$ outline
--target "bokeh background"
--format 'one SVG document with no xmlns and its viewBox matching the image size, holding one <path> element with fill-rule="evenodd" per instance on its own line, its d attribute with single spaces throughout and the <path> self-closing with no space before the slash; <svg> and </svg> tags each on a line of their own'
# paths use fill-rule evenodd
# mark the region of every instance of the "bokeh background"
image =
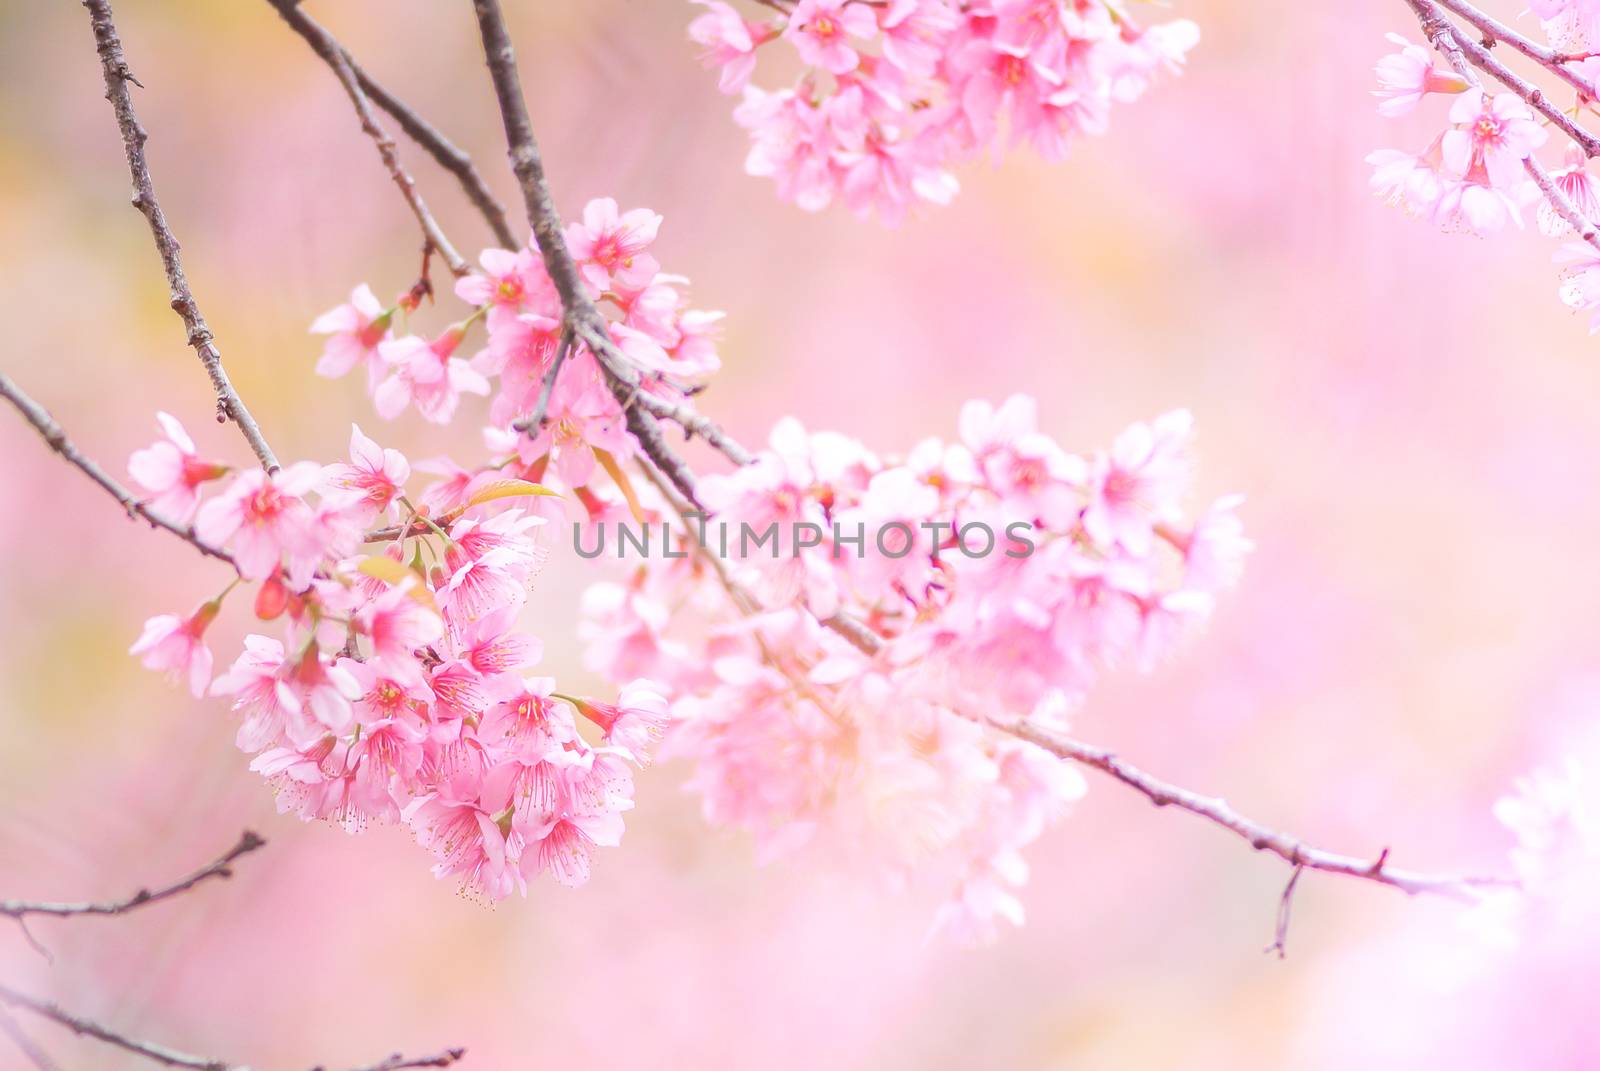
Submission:
<svg viewBox="0 0 1600 1071">
<path fill-rule="evenodd" d="M 1499 868 L 1510 841 L 1488 814 L 1494 799 L 1596 708 L 1594 543 L 1600 527 L 1600 373 L 1585 325 L 1557 303 L 1551 243 L 1530 232 L 1484 242 L 1411 223 L 1367 194 L 1367 151 L 1424 145 L 1440 116 L 1380 121 L 1368 93 L 1384 30 L 1415 31 L 1399 1 L 1266 8 L 1220 0 L 1180 0 L 1205 33 L 1186 77 L 1115 115 L 1112 132 L 1054 166 L 1022 154 L 965 168 L 960 198 L 889 232 L 838 210 L 808 217 L 741 172 L 745 140 L 686 39 L 687 3 L 510 4 L 530 104 L 562 209 L 605 194 L 664 213 L 660 259 L 692 280 L 698 305 L 728 310 L 724 369 L 703 405 L 750 441 L 786 412 L 890 450 L 952 429 L 962 400 L 1030 391 L 1061 441 L 1090 450 L 1130 422 L 1184 404 L 1198 416 L 1204 492 L 1242 491 L 1257 553 L 1208 632 L 1154 675 L 1113 674 L 1080 715 L 1080 734 L 1325 846 L 1425 868 Z M 53 965 L 0 926 L 0 976 L 135 1034 L 268 1069 L 347 1064 L 461 1043 L 473 1068 L 584 1066 L 824 1068 L 1314 1067 L 1338 1051 L 1377 1066 L 1415 1066 L 1450 999 L 1415 967 L 1455 934 L 1454 908 L 1315 874 L 1300 882 L 1287 961 L 1263 955 L 1287 869 L 1218 832 L 1104 781 L 1033 849 L 1027 927 L 978 952 L 924 942 L 936 895 L 903 897 L 798 865 L 756 867 L 743 837 L 706 829 L 673 764 L 643 774 L 627 837 L 576 894 L 547 882 L 491 911 L 460 899 L 400 829 L 347 835 L 276 814 L 219 701 L 193 701 L 124 655 L 147 614 L 190 609 L 225 578 L 181 544 L 132 523 L 7 412 L 0 431 L 0 897 L 116 896 L 211 859 L 248 824 L 272 842 L 231 880 L 125 919 L 34 924 Z M 416 233 L 332 76 L 264 4 L 142 1 L 119 10 L 157 186 L 231 373 L 285 460 L 341 456 L 352 418 L 414 458 L 472 446 L 471 421 L 443 433 L 412 418 L 380 428 L 357 383 L 316 380 L 307 323 L 362 279 L 391 294 L 415 277 Z M 153 437 L 156 408 L 179 414 L 209 453 L 243 457 L 234 431 L 211 424 L 209 389 L 171 313 L 147 231 L 136 214 L 84 13 L 76 4 L 0 1 L 0 364 L 112 470 Z M 425 0 L 324 0 L 311 7 L 374 74 L 468 146 L 508 205 L 514 198 L 469 4 Z M 547 567 L 534 608 L 553 673 L 580 675 L 571 611 L 592 570 L 566 553 Z M 458 245 L 471 251 L 487 237 L 447 176 L 405 144 L 401 152 Z M 136 1066 L 37 1021 L 24 1024 L 70 1068 Z M 233 618 L 215 636 L 219 657 L 245 623 Z"/>
</svg>

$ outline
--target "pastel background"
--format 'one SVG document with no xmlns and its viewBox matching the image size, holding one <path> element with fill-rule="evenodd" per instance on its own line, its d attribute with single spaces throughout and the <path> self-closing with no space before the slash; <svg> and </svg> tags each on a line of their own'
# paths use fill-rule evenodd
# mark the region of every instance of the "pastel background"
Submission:
<svg viewBox="0 0 1600 1071">
<path fill-rule="evenodd" d="M 724 370 L 702 404 L 750 441 L 786 412 L 890 450 L 952 430 L 962 400 L 1029 391 L 1062 442 L 1091 450 L 1128 423 L 1182 404 L 1196 411 L 1204 492 L 1242 491 L 1257 552 L 1209 631 L 1154 675 L 1114 674 L 1080 714 L 1078 734 L 1322 845 L 1425 868 L 1498 868 L 1509 843 L 1488 814 L 1494 799 L 1596 710 L 1594 533 L 1600 530 L 1600 376 L 1585 325 L 1557 303 L 1551 243 L 1532 233 L 1481 242 L 1408 221 L 1366 193 L 1368 150 L 1423 145 L 1433 119 L 1379 120 L 1367 91 L 1385 30 L 1415 30 L 1399 1 L 1264 8 L 1218 0 L 1178 0 L 1205 33 L 1187 76 L 1115 115 L 1112 132 L 1054 166 L 1022 154 L 964 169 L 959 199 L 889 232 L 838 211 L 809 217 L 742 172 L 744 137 L 686 39 L 687 3 L 510 4 L 532 111 L 564 212 L 597 195 L 663 212 L 662 263 L 692 278 L 696 304 L 728 310 Z M 133 524 L 6 411 L 0 422 L 0 695 L 0 897 L 74 898 L 123 894 L 211 859 L 248 824 L 272 842 L 231 880 L 126 919 L 35 924 L 53 966 L 0 925 L 0 976 L 134 1034 L 265 1068 L 352 1064 L 404 1050 L 468 1045 L 469 1067 L 1062 1068 L 1421 1066 L 1453 1005 L 1419 966 L 1452 940 L 1455 909 L 1350 880 L 1303 878 L 1286 961 L 1263 955 L 1287 869 L 1214 830 L 1094 777 L 1088 799 L 1032 849 L 1027 927 L 978 952 L 923 942 L 935 904 L 789 864 L 757 868 L 744 838 L 707 829 L 673 764 L 646 772 L 625 840 L 576 894 L 547 882 L 491 911 L 460 899 L 401 830 L 346 834 L 276 815 L 220 701 L 193 701 L 124 655 L 149 613 L 188 610 L 226 580 L 185 546 Z M 315 379 L 309 321 L 363 279 L 392 294 L 415 277 L 416 233 L 332 76 L 263 3 L 123 2 L 119 13 L 158 189 L 233 377 L 285 459 L 341 456 L 352 419 L 416 459 L 473 442 L 469 421 L 443 434 L 410 418 L 381 428 L 356 382 Z M 128 184 L 84 13 L 73 3 L 0 2 L 0 364 L 112 470 L 154 436 L 156 408 L 179 414 L 209 452 L 243 458 L 236 434 L 211 423 L 208 385 L 182 338 Z M 369 69 L 469 148 L 508 205 L 515 201 L 469 5 L 428 0 L 324 0 L 311 6 Z M 562 553 L 545 570 L 535 608 L 552 672 L 581 674 L 570 615 L 594 568 Z M 486 236 L 448 177 L 405 144 L 401 152 L 458 245 L 475 250 Z M 1573 1008 L 1535 1001 L 1534 1013 L 1473 1004 L 1482 1030 L 1561 1031 Z M 137 1067 L 37 1021 L 25 1025 L 69 1067 Z M 1533 970 L 1529 985 L 1556 993 L 1574 980 Z"/>
</svg>

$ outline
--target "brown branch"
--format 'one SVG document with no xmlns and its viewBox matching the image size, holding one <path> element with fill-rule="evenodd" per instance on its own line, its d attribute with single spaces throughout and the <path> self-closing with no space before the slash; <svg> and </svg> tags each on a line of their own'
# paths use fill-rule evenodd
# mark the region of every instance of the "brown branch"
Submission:
<svg viewBox="0 0 1600 1071">
<path fill-rule="evenodd" d="M 687 437 L 698 435 L 736 465 L 742 466 L 751 462 L 753 457 L 747 449 L 715 423 L 683 403 L 675 403 L 646 392 L 640 392 L 637 403 L 656 417 L 679 425 Z"/>
<path fill-rule="evenodd" d="M 1588 98 L 1595 97 L 1595 86 L 1565 66 L 1571 57 L 1537 43 L 1462 0 L 1436 0 L 1440 5 L 1456 14 L 1476 28 L 1490 41 L 1501 41 L 1533 60 L 1571 85 Z"/>
<path fill-rule="evenodd" d="M 464 1058 L 465 1050 L 458 1047 L 445 1050 L 429 1056 L 409 1058 L 397 1053 L 375 1064 L 364 1065 L 351 1071 L 402 1071 L 402 1069 L 437 1068 L 449 1067 Z M 327 1071 L 320 1065 L 310 1071 Z"/>
<path fill-rule="evenodd" d="M 1173 806 L 1198 816 L 1242 838 L 1255 849 L 1277 855 L 1291 865 L 1369 881 L 1392 887 L 1410 895 L 1429 893 L 1470 902 L 1478 890 L 1494 887 L 1516 887 L 1517 881 L 1503 877 L 1439 875 L 1389 867 L 1387 849 L 1376 860 L 1333 853 L 1307 845 L 1296 837 L 1273 829 L 1237 813 L 1223 798 L 1204 796 L 1159 779 L 1127 763 L 1107 749 L 1096 747 L 1023 721 L 1005 723 L 989 720 L 991 726 L 1035 745 L 1056 756 L 1099 770 L 1142 794 L 1158 807 Z"/>
<path fill-rule="evenodd" d="M 1268 954 L 1276 952 L 1280 960 L 1287 957 L 1287 941 L 1294 895 L 1298 881 L 1304 869 L 1303 864 L 1296 864 L 1280 898 L 1275 926 L 1274 942 L 1263 951 Z M 1379 867 L 1387 855 L 1386 851 L 1380 858 Z"/>
<path fill-rule="evenodd" d="M 0 914 L 21 920 L 27 915 L 72 916 L 99 915 L 119 915 L 177 896 L 210 879 L 226 879 L 232 876 L 232 864 L 239 858 L 264 846 L 266 841 L 253 831 L 245 830 L 230 850 L 217 859 L 176 882 L 156 889 L 142 888 L 131 896 L 121 900 L 105 902 L 64 903 L 11 900 L 0 901 Z"/>
<path fill-rule="evenodd" d="M 585 344 L 595 356 L 611 392 L 624 410 L 627 426 L 648 456 L 689 502 L 697 504 L 694 471 L 665 443 L 656 412 L 671 403 L 646 401 L 639 374 L 612 341 L 604 317 L 588 295 L 565 240 L 561 218 L 555 207 L 519 81 L 514 47 L 508 33 L 498 0 L 473 0 L 487 63 L 490 71 L 505 132 L 510 161 L 523 195 L 526 211 L 547 271 L 563 304 L 564 328 Z M 709 421 L 700 421 L 694 429 L 688 421 L 698 421 L 686 407 L 676 405 L 680 423 L 687 431 L 697 430 L 712 442 L 731 443 L 725 436 L 708 434 Z"/>
<path fill-rule="evenodd" d="M 0 1006 L 0 1031 L 7 1035 L 15 1046 L 41 1071 L 60 1071 L 59 1065 L 25 1033 L 8 1011 Z"/>
<path fill-rule="evenodd" d="M 153 511 L 104 471 L 98 464 L 81 453 L 50 414 L 23 392 L 4 373 L 0 373 L 0 395 L 17 408 L 51 448 L 65 460 L 81 471 L 119 502 L 130 518 L 137 517 L 144 519 L 154 528 L 163 529 L 177 536 L 204 554 L 234 565 L 234 558 L 230 554 L 201 540 L 190 525 L 179 524 Z"/>
<path fill-rule="evenodd" d="M 94 1021 L 71 1013 L 50 1002 L 19 992 L 0 982 L 0 1003 L 23 1009 L 52 1021 L 78 1035 L 90 1037 L 165 1066 L 187 1068 L 193 1071 L 231 1071 L 235 1066 L 225 1061 L 193 1055 L 155 1043 L 132 1038 L 114 1031 Z"/>
<path fill-rule="evenodd" d="M 1528 103 L 1548 115 L 1553 109 L 1540 90 L 1521 80 L 1490 55 L 1487 49 L 1460 32 L 1433 0 L 1404 0 L 1416 15 L 1425 38 L 1471 86 L 1482 86 L 1474 66 L 1480 67 L 1498 79 Z M 1600 250 L 1600 232 L 1555 185 L 1542 165 L 1531 155 L 1522 162 L 1526 171 L 1559 215 L 1582 240 Z M 1570 127 L 1580 135 L 1574 137 L 1590 157 L 1596 154 L 1596 140 L 1556 111 L 1564 130 Z"/>
<path fill-rule="evenodd" d="M 356 63 L 347 49 L 341 49 L 346 61 L 369 98 L 395 119 L 405 133 L 433 157 L 438 164 L 456 177 L 465 194 L 482 215 L 501 247 L 515 250 L 520 244 L 511 230 L 504 209 L 476 168 L 470 156 L 447 138 L 444 134 L 374 80 Z"/>
<path fill-rule="evenodd" d="M 131 203 L 146 217 L 169 284 L 170 304 L 184 322 L 188 342 L 204 365 L 216 396 L 216 415 L 219 422 L 232 418 L 264 468 L 274 472 L 280 467 L 260 428 L 228 378 L 212 333 L 198 307 L 182 267 L 179 244 L 166 221 L 156 197 L 144 149 L 149 136 L 138 121 L 128 84 L 140 84 L 131 74 L 113 20 L 109 0 L 81 0 L 90 15 L 106 88 L 106 96 L 114 108 L 134 189 Z"/>
<path fill-rule="evenodd" d="M 451 244 L 428 208 L 413 179 L 400 162 L 395 143 L 379 123 L 364 89 L 349 60 L 348 55 L 338 41 L 298 6 L 298 0 L 268 0 L 287 24 L 298 33 L 335 73 L 353 104 L 363 131 L 374 142 L 383 163 L 421 227 L 426 242 L 442 256 L 453 275 L 461 278 L 472 270 Z"/>
</svg>

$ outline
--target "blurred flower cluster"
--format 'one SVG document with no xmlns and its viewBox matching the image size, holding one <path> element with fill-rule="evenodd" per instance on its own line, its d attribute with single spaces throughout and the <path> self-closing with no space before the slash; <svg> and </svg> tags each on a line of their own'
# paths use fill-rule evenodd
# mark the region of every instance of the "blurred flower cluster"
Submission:
<svg viewBox="0 0 1600 1071">
<path fill-rule="evenodd" d="M 1141 27 L 1122 4 L 1098 0 L 879 0 L 772 0 L 765 20 L 749 20 L 721 0 L 693 0 L 709 8 L 689 26 L 707 64 L 720 68 L 720 90 L 744 96 L 734 116 L 753 139 L 746 166 L 750 174 L 775 178 L 781 198 L 813 212 L 840 198 L 854 213 L 897 223 L 914 202 L 948 203 L 959 187 L 948 167 L 957 161 L 1025 142 L 1051 161 L 1063 158 L 1077 135 L 1104 133 L 1113 104 L 1138 100 L 1160 72 L 1176 72 L 1199 37 L 1196 25 L 1184 19 Z M 795 86 L 768 91 L 751 84 L 759 49 L 781 40 L 804 68 Z"/>
</svg>

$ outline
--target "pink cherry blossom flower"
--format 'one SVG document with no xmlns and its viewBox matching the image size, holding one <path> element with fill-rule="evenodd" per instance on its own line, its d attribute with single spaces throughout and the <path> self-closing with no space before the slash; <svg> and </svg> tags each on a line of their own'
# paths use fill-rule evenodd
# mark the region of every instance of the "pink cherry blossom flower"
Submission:
<svg viewBox="0 0 1600 1071">
<path fill-rule="evenodd" d="M 632 292 L 646 287 L 659 270 L 659 262 L 647 251 L 657 234 L 661 221 L 661 216 L 646 209 L 636 209 L 620 215 L 616 201 L 610 198 L 591 200 L 585 207 L 581 222 L 567 225 L 566 236 L 572 255 L 579 263 L 584 280 L 600 292 L 615 290 Z"/>
<path fill-rule="evenodd" d="M 845 0 L 800 0 L 790 14 L 783 36 L 793 44 L 803 62 L 837 75 L 854 70 L 860 61 L 858 53 L 848 42 L 849 36 L 864 39 L 874 35 L 877 27 L 870 6 Z"/>
<path fill-rule="evenodd" d="M 595 379 L 566 375 L 559 380 L 551 395 L 545 424 L 532 439 L 524 438 L 520 448 L 525 459 L 533 459 L 547 454 L 553 459 L 557 475 L 565 487 L 576 488 L 589 484 L 597 465 L 595 450 L 604 450 L 616 457 L 628 457 L 632 452 L 631 441 L 617 402 L 604 385 Z"/>
<path fill-rule="evenodd" d="M 371 664 L 410 684 L 420 682 L 421 678 L 414 652 L 435 642 L 444 634 L 444 624 L 438 613 L 418 601 L 410 582 L 393 588 L 362 606 L 353 617 L 351 623 L 353 632 L 369 642 Z"/>
<path fill-rule="evenodd" d="M 220 610 L 220 599 L 205 602 L 186 618 L 169 615 L 160 615 L 147 620 L 141 635 L 128 651 L 130 655 L 138 656 L 146 668 L 166 672 L 173 680 L 184 676 L 195 698 L 203 696 L 211 682 L 213 655 L 203 640 L 204 632 Z"/>
<path fill-rule="evenodd" d="M 228 672 L 217 677 L 211 684 L 210 694 L 234 697 L 234 709 L 246 713 L 238 731 L 237 744 L 240 749 L 253 754 L 281 739 L 290 718 L 299 716 L 300 700 L 281 675 L 285 657 L 282 642 L 252 633 L 244 638 L 244 649 Z"/>
<path fill-rule="evenodd" d="M 891 0 L 878 12 L 883 58 L 909 75 L 926 77 L 934 72 L 945 40 L 957 24 L 956 11 L 944 0 Z"/>
<path fill-rule="evenodd" d="M 449 423 L 463 393 L 486 395 L 491 391 L 488 381 L 465 361 L 452 356 L 464 335 L 464 327 L 458 325 L 447 330 L 430 343 L 416 336 L 387 341 L 379 346 L 380 357 L 395 370 L 374 391 L 373 400 L 377 413 L 386 419 L 393 419 L 413 403 L 424 419 L 437 424 Z"/>
<path fill-rule="evenodd" d="M 1557 262 L 1564 265 L 1559 293 L 1562 302 L 1576 311 L 1591 313 L 1590 334 L 1600 333 L 1600 252 L 1586 242 L 1568 242 L 1556 255 Z"/>
<path fill-rule="evenodd" d="M 136 451 L 130 456 L 128 467 L 134 479 L 151 497 L 148 504 L 157 512 L 179 524 L 186 524 L 192 519 L 198 505 L 198 488 L 204 483 L 220 478 L 231 470 L 224 464 L 202 460 L 197 454 L 195 444 L 177 419 L 164 412 L 158 412 L 157 418 L 166 436 L 149 447 Z"/>
<path fill-rule="evenodd" d="M 384 366 L 377 349 L 389 336 L 393 310 L 385 310 L 368 285 L 362 284 L 353 291 L 349 302 L 324 313 L 313 322 L 310 332 L 329 336 L 315 369 L 317 374 L 332 378 L 342 377 L 358 365 L 365 364 L 369 374 L 369 390 L 381 378 Z"/>
<path fill-rule="evenodd" d="M 475 306 L 490 305 L 495 310 L 515 313 L 530 307 L 546 313 L 559 308 L 559 299 L 538 255 L 527 249 L 514 251 L 493 248 L 483 250 L 478 259 L 484 274 L 471 273 L 455 281 L 455 294 L 461 299 Z"/>
<path fill-rule="evenodd" d="M 690 38 L 704 47 L 700 60 L 708 67 L 720 67 L 719 90 L 727 94 L 739 93 L 749 81 L 756 64 L 755 48 L 759 42 L 772 35 L 768 28 L 746 22 L 732 7 L 720 0 L 692 0 L 707 8 L 706 12 L 693 20 L 688 29 Z"/>
<path fill-rule="evenodd" d="M 1522 227 L 1521 208 L 1540 194 L 1530 180 L 1509 191 L 1494 186 L 1481 177 L 1483 169 L 1479 166 L 1477 178 L 1447 181 L 1434 212 L 1434 217 L 1444 229 L 1486 236 L 1501 232 L 1509 222 Z"/>
<path fill-rule="evenodd" d="M 659 686 L 648 680 L 637 680 L 624 687 L 616 704 L 606 704 L 587 699 L 578 701 L 578 711 L 601 728 L 608 745 L 614 747 L 641 766 L 648 766 L 651 760 L 650 750 L 660 739 L 671 719 L 668 701 L 660 694 Z"/>
<path fill-rule="evenodd" d="M 439 859 L 433 870 L 436 877 L 460 876 L 463 890 L 490 902 L 502 899 L 518 888 L 526 893 L 526 886 L 518 865 L 522 839 L 508 829 L 502 830 L 495 819 L 475 804 L 430 794 L 413 800 L 401 814 L 421 845 Z"/>
<path fill-rule="evenodd" d="M 1132 554 L 1145 554 L 1150 547 L 1154 524 L 1173 515 L 1190 482 L 1192 466 L 1189 440 L 1193 417 L 1185 410 L 1177 410 L 1162 416 L 1150 424 L 1136 423 L 1119 435 L 1111 451 L 1096 458 L 1089 477 L 1089 501 L 1081 521 L 1092 539 L 1104 544 L 1119 543 Z"/>
<path fill-rule="evenodd" d="M 1592 220 L 1600 218 L 1600 183 L 1588 168 L 1588 158 L 1581 146 L 1569 142 L 1564 158 L 1564 168 L 1550 172 L 1550 177 L 1555 186 L 1563 193 L 1582 218 Z M 1537 218 L 1540 231 L 1548 237 L 1564 237 L 1572 232 L 1571 226 L 1556 210 L 1548 199 L 1540 199 Z"/>
<path fill-rule="evenodd" d="M 591 872 L 591 848 L 619 845 L 624 828 L 621 816 L 614 814 L 599 815 L 566 815 L 529 829 L 526 837 L 527 847 L 522 856 L 523 878 L 532 878 L 548 870 L 559 884 L 571 888 L 586 884 Z"/>
<path fill-rule="evenodd" d="M 303 496 L 320 480 L 322 468 L 314 463 L 302 462 L 271 474 L 259 469 L 237 474 L 220 495 L 204 503 L 196 516 L 195 527 L 198 537 L 215 546 L 230 545 L 241 575 L 248 579 L 266 579 L 282 562 L 289 584 L 296 589 L 306 586 L 326 547 L 319 535 L 316 515 Z"/>
<path fill-rule="evenodd" d="M 1431 50 L 1392 32 L 1385 37 L 1401 50 L 1382 57 L 1375 67 L 1379 88 L 1372 93 L 1380 99 L 1378 114 L 1388 117 L 1398 117 L 1411 113 L 1426 93 L 1461 93 L 1467 91 L 1468 83 L 1456 72 L 1435 67 Z"/>
<path fill-rule="evenodd" d="M 1513 93 L 1504 92 L 1487 101 L 1481 88 L 1473 87 L 1460 95 L 1453 103 L 1449 113 L 1451 122 L 1459 125 L 1444 134 L 1442 148 L 1445 164 L 1455 175 L 1508 192 L 1521 187 L 1528 180 L 1522 163 L 1549 137 L 1547 131 L 1538 124 L 1524 102 Z"/>
<path fill-rule="evenodd" d="M 1370 183 L 1371 190 L 1390 205 L 1400 207 L 1412 216 L 1432 217 L 1447 187 L 1443 175 L 1442 134 L 1427 150 L 1420 154 L 1407 153 L 1400 150 L 1377 150 L 1364 159 L 1375 168 Z"/>
<path fill-rule="evenodd" d="M 337 463 L 326 466 L 323 471 L 325 486 L 337 493 L 348 495 L 359 524 L 371 524 L 378 516 L 392 513 L 392 504 L 404 493 L 404 485 L 410 475 L 410 467 L 404 456 L 396 450 L 380 448 L 377 443 L 363 434 L 358 425 L 352 424 L 349 464 Z"/>
</svg>

